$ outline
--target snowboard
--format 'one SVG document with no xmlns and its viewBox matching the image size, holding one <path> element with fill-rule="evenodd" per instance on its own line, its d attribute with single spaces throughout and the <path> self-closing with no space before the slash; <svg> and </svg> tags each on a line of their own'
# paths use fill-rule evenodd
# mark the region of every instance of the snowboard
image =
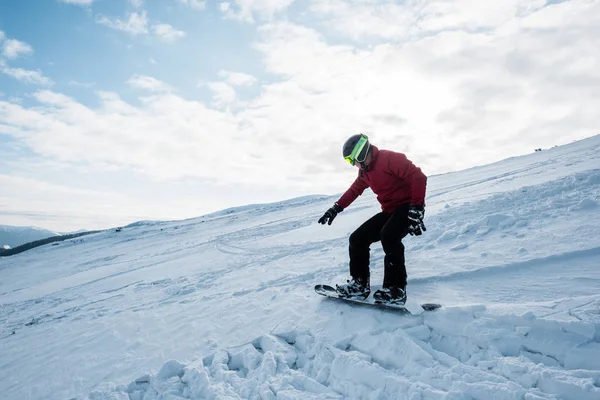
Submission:
<svg viewBox="0 0 600 400">
<path fill-rule="evenodd" d="M 422 304 L 416 303 L 410 299 L 403 305 L 379 302 L 373 299 L 372 294 L 365 298 L 348 298 L 339 295 L 334 287 L 320 284 L 314 287 L 316 293 L 326 297 L 337 299 L 347 302 L 363 305 L 372 306 L 398 311 L 402 314 L 413 315 L 417 315 L 425 311 L 432 311 L 442 307 L 441 304 L 433 303 L 424 303 Z M 375 286 L 371 286 L 371 294 L 381 287 Z"/>
</svg>

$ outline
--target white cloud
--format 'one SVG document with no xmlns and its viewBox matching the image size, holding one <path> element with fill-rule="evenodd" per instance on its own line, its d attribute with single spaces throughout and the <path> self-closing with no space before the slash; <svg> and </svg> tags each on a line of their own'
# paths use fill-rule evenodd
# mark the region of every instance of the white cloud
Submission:
<svg viewBox="0 0 600 400">
<path fill-rule="evenodd" d="M 9 59 L 15 59 L 22 55 L 29 55 L 33 53 L 33 48 L 28 44 L 24 42 L 14 39 L 8 39 L 3 42 L 2 49 L 2 55 Z"/>
<path fill-rule="evenodd" d="M 172 26 L 168 24 L 154 24 L 152 27 L 152 31 L 154 35 L 164 41 L 170 42 L 180 38 L 185 37 L 185 32 L 176 29 Z"/>
<path fill-rule="evenodd" d="M 351 38 L 358 40 L 365 40 L 373 38 L 404 40 L 436 33 L 445 30 L 461 30 L 472 31 L 496 28 L 512 20 L 516 17 L 521 17 L 537 10 L 546 4 L 546 0 L 506 0 L 492 4 L 475 0 L 439 0 L 423 1 L 411 0 L 403 2 L 396 2 L 385 0 L 355 1 L 350 0 L 312 0 L 310 8 L 314 14 L 321 18 L 328 28 L 333 28 Z"/>
<path fill-rule="evenodd" d="M 20 68 L 14 68 L 7 64 L 7 63 L 4 59 L 0 58 L 0 72 L 24 83 L 42 85 L 52 85 L 53 83 L 49 78 L 45 77 L 40 70 L 31 70 Z M 13 60 L 23 55 L 28 55 L 33 53 L 33 48 L 27 43 L 14 39 L 7 39 L 2 31 L 0 31 L 0 43 L 2 43 L 2 56 L 6 59 Z"/>
<path fill-rule="evenodd" d="M 352 133 L 371 130 L 374 144 L 405 152 L 429 174 L 486 163 L 541 147 L 549 147 L 596 134 L 600 121 L 596 103 L 600 95 L 599 43 L 593 39 L 600 37 L 600 2 L 580 1 L 555 4 L 539 9 L 513 7 L 512 17 L 495 18 L 487 10 L 471 11 L 456 20 L 436 20 L 436 13 L 422 15 L 429 25 L 414 32 L 394 33 L 394 22 L 380 17 L 380 44 L 363 47 L 331 44 L 323 32 L 287 22 L 263 24 L 256 45 L 270 82 L 261 83 L 260 95 L 243 104 L 238 101 L 234 84 L 253 81 L 226 70 L 219 72 L 220 82 L 206 83 L 216 107 L 185 99 L 172 92 L 159 91 L 144 95 L 137 106 L 122 100 L 117 94 L 100 92 L 100 106 L 91 108 L 59 93 L 43 91 L 35 95 L 40 104 L 33 106 L 0 101 L 0 126 L 10 127 L 9 134 L 41 156 L 65 163 L 99 168 L 107 165 L 165 179 L 191 177 L 222 182 L 264 183 L 264 171 L 269 171 L 268 186 L 302 188 L 312 193 L 342 191 L 356 171 L 346 166 L 340 156 L 341 143 Z M 333 7 L 342 3 L 360 8 L 365 2 L 332 2 Z M 376 30 L 366 30 L 355 38 L 363 39 Z M 142 80 L 147 88 L 154 88 L 155 81 Z M 378 3 L 371 1 L 371 12 L 377 14 Z M 298 164 L 298 154 L 312 155 Z M 425 2 L 423 8 L 440 2 Z"/>
<path fill-rule="evenodd" d="M 235 89 L 226 83 L 222 82 L 209 82 L 207 85 L 213 94 L 213 100 L 214 104 L 218 107 L 225 107 L 233 103 L 236 99 L 236 93 Z"/>
<path fill-rule="evenodd" d="M 81 82 L 76 80 L 72 80 L 68 82 L 69 86 L 77 87 L 81 87 L 88 88 L 92 87 L 96 84 L 93 82 Z"/>
<path fill-rule="evenodd" d="M 223 78 L 226 83 L 232 86 L 251 86 L 256 82 L 256 78 L 253 76 L 245 73 L 228 71 L 224 70 L 220 70 L 218 74 L 220 78 Z"/>
<path fill-rule="evenodd" d="M 491 29 L 496 28 L 515 18 L 523 17 L 545 6 L 547 2 L 546 0 L 506 0 L 490 6 L 478 1 L 470 0 L 453 0 L 449 1 L 435 1 L 427 3 L 421 10 L 422 19 L 420 28 L 424 30 L 434 31 L 438 31 L 446 29 L 466 29 L 470 30 L 481 29 Z"/>
<path fill-rule="evenodd" d="M 143 0 L 129 0 L 130 3 L 133 7 L 138 8 L 142 7 L 143 5 Z"/>
<path fill-rule="evenodd" d="M 97 22 L 110 28 L 130 34 L 135 36 L 139 35 L 143 35 L 151 33 L 162 41 L 170 42 L 185 36 L 185 32 L 176 29 L 169 24 L 157 23 L 150 25 L 147 15 L 147 13 L 144 9 L 143 11 L 130 13 L 128 19 L 124 21 L 118 18 L 112 19 L 105 16 L 100 17 Z"/>
<path fill-rule="evenodd" d="M 415 23 L 419 17 L 419 4 L 415 1 L 409 1 L 401 3 L 385 2 L 376 1 L 376 6 L 371 3 L 358 3 L 342 0 L 312 0 L 310 9 L 316 15 L 322 18 L 328 28 L 333 28 L 352 38 L 370 37 L 372 36 L 390 39 L 399 38 L 409 35 L 410 32 L 418 29 Z"/>
<path fill-rule="evenodd" d="M 48 182 L 48 177 L 40 178 L 39 176 L 44 174 L 43 170 L 61 170 L 65 167 L 43 162 L 32 168 L 36 172 L 35 177 L 18 176 L 14 172 L 10 175 L 0 174 L 0 185 L 3 189 L 0 200 L 3 205 L 3 220 L 13 220 L 18 226 L 24 221 L 37 225 L 56 229 L 62 231 L 67 230 L 103 228 L 120 225 L 142 219 L 149 219 L 150 214 L 160 215 L 160 210 L 156 209 L 144 215 L 148 209 L 148 205 L 141 205 L 142 201 L 135 201 L 119 191 L 109 192 L 105 189 L 81 189 L 82 184 L 68 185 Z M 136 202 L 138 207 L 132 207 Z"/>
<path fill-rule="evenodd" d="M 178 0 L 179 2 L 180 3 L 190 7 L 193 9 L 198 10 L 204 10 L 206 6 L 206 1 L 202 0 Z"/>
<path fill-rule="evenodd" d="M 0 65 L 0 70 L 1 72 L 18 80 L 26 83 L 42 85 L 50 85 L 53 83 L 50 79 L 46 77 L 38 70 L 28 70 L 20 68 L 11 68 L 4 65 Z"/>
<path fill-rule="evenodd" d="M 105 16 L 100 17 L 97 22 L 106 26 L 113 29 L 127 33 L 133 35 L 139 35 L 148 33 L 148 20 L 146 11 L 142 11 L 141 13 L 133 12 L 130 14 L 127 22 L 117 18 L 115 19 L 110 19 Z"/>
<path fill-rule="evenodd" d="M 92 5 L 92 4 L 94 0 L 57 0 L 60 2 L 68 4 L 78 5 L 83 6 L 87 6 Z"/>
<path fill-rule="evenodd" d="M 248 22 L 253 22 L 255 16 L 268 19 L 273 18 L 275 14 L 282 12 L 288 8 L 296 0 L 233 0 L 228 2 L 222 2 L 218 5 L 220 10 L 226 18 L 236 19 Z"/>
<path fill-rule="evenodd" d="M 96 109 L 89 108 L 64 95 L 48 91 L 40 91 L 34 96 L 43 107 L 28 108 L 0 100 L 0 125 L 12 127 L 11 134 L 25 143 L 40 156 L 71 164 L 86 164 L 91 167 L 104 168 L 109 165 L 132 170 L 160 179 L 173 179 L 185 177 L 214 178 L 214 169 L 205 167 L 209 165 L 219 166 L 219 180 L 242 182 L 248 179 L 240 174 L 245 168 L 254 169 L 259 164 L 247 154 L 254 150 L 259 151 L 259 145 L 244 143 L 240 140 L 236 119 L 226 114 L 210 109 L 198 102 L 188 101 L 169 93 L 142 98 L 142 107 L 135 107 L 123 101 L 115 93 L 100 93 L 101 106 Z M 231 162 L 223 160 L 222 156 L 226 151 Z M 257 168 L 256 181 L 260 180 Z M 200 154 L 203 162 L 197 162 Z"/>
<path fill-rule="evenodd" d="M 47 195 L 51 193 L 60 197 L 65 196 L 89 196 L 90 198 L 97 197 L 111 197 L 102 192 L 63 186 L 30 178 L 5 175 L 0 174 L 0 181 L 4 187 L 12 187 L 35 194 L 30 200 L 34 200 L 36 198 L 47 197 L 43 194 Z"/>
<path fill-rule="evenodd" d="M 369 130 L 376 134 L 376 143 L 408 152 L 430 172 L 439 172 L 481 164 L 527 151 L 589 136 L 597 132 L 600 118 L 594 110 L 596 100 L 600 95 L 599 44 L 589 38 L 600 37 L 600 2 L 565 2 L 538 9 L 532 8 L 513 13 L 513 18 L 503 24 L 494 20 L 487 11 L 480 15 L 491 31 L 460 29 L 452 22 L 452 29 L 411 38 L 406 37 L 362 49 L 352 46 L 329 45 L 325 36 L 314 30 L 288 23 L 274 23 L 261 27 L 262 38 L 256 47 L 262 53 L 267 72 L 279 75 L 284 82 L 263 87 L 263 95 L 252 103 L 257 106 L 242 113 L 255 121 L 261 116 L 269 121 L 265 129 L 286 130 L 291 138 L 298 127 L 306 127 L 309 118 L 315 127 L 311 132 L 330 131 L 321 144 L 325 148 L 333 148 L 351 132 Z M 379 28 L 385 32 L 388 26 L 382 21 Z"/>
<path fill-rule="evenodd" d="M 145 90 L 152 92 L 167 92 L 172 91 L 172 87 L 165 83 L 152 77 L 143 75 L 138 75 L 136 74 L 130 78 L 127 82 L 132 87 Z"/>
<path fill-rule="evenodd" d="M 229 2 L 221 2 L 219 5 L 219 10 L 223 13 L 227 14 L 230 11 L 231 5 Z"/>
</svg>

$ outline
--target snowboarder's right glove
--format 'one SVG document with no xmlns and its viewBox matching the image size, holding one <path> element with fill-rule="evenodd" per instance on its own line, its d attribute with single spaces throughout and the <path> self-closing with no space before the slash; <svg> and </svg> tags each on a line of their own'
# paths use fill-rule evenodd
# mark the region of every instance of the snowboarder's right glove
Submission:
<svg viewBox="0 0 600 400">
<path fill-rule="evenodd" d="M 323 216 L 318 220 L 318 223 L 323 224 L 328 223 L 328 225 L 331 225 L 333 221 L 339 212 L 342 212 L 343 210 L 336 202 L 331 208 L 327 210 Z"/>
<path fill-rule="evenodd" d="M 422 205 L 418 206 L 414 205 L 411 205 L 408 212 L 409 228 L 409 234 L 418 236 L 422 234 L 426 229 L 423 221 L 425 209 Z"/>
</svg>

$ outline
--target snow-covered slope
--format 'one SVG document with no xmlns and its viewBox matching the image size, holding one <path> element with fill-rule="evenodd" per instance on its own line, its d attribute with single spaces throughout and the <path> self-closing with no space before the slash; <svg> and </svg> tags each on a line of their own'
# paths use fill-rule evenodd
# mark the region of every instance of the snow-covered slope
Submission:
<svg viewBox="0 0 600 400">
<path fill-rule="evenodd" d="M 581 142 L 456 173 L 430 177 L 425 236 L 406 238 L 410 301 L 444 303 L 444 309 L 412 316 L 324 299 L 313 292 L 315 283 L 337 283 L 347 278 L 347 239 L 352 230 L 379 209 L 374 197 L 367 193 L 327 227 L 315 222 L 337 197 L 313 196 L 270 205 L 247 206 L 185 221 L 133 224 L 120 232 L 108 231 L 0 259 L 0 391 L 6 399 L 253 399 L 600 399 L 600 135 Z M 381 282 L 383 253 L 379 245 L 372 246 L 372 285 Z"/>
<path fill-rule="evenodd" d="M 59 233 L 35 227 L 24 227 L 4 225 L 0 225 L 0 248 L 6 245 L 10 247 L 15 247 L 27 243 L 53 236 L 60 235 Z"/>
</svg>

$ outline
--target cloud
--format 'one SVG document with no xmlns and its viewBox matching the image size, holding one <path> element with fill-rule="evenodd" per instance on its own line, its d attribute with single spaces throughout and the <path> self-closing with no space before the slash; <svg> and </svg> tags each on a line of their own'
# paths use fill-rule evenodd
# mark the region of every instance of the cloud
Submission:
<svg viewBox="0 0 600 400">
<path fill-rule="evenodd" d="M 134 36 L 152 33 L 156 37 L 165 42 L 171 42 L 177 39 L 185 36 L 185 32 L 175 29 L 172 25 L 161 23 L 157 23 L 150 25 L 146 10 L 139 12 L 133 12 L 129 14 L 129 18 L 125 21 L 118 18 L 113 19 L 103 16 L 97 19 L 97 22 L 110 28 L 133 35 Z"/>
<path fill-rule="evenodd" d="M 376 0 L 375 3 L 357 3 L 341 0 L 330 1 L 324 0 L 312 0 L 310 9 L 316 16 L 321 18 L 326 25 L 342 33 L 347 37 L 358 39 L 364 37 L 380 37 L 388 39 L 396 39 L 407 36 L 413 31 L 417 29 L 415 25 L 419 17 L 419 5 L 414 0 L 403 3 L 381 2 Z"/>
<path fill-rule="evenodd" d="M 206 5 L 206 1 L 200 0 L 178 0 L 178 2 L 187 6 L 188 6 L 193 9 L 198 10 L 200 11 L 205 9 Z"/>
<path fill-rule="evenodd" d="M 349 0 L 312 0 L 310 7 L 311 12 L 321 19 L 327 28 L 332 28 L 348 37 L 357 40 L 379 39 L 408 40 L 438 33 L 445 30 L 482 31 L 496 28 L 518 17 L 522 17 L 537 10 L 546 5 L 546 0 L 505 0 L 491 7 L 482 2 L 470 0 L 420 1 L 392 2 L 385 0 L 373 0 L 366 2 L 360 2 Z"/>
<path fill-rule="evenodd" d="M 262 106 L 256 104 L 255 114 L 237 115 L 229 110 L 214 110 L 199 102 L 186 100 L 172 93 L 163 92 L 139 98 L 139 105 L 135 106 L 111 92 L 98 92 L 100 104 L 92 109 L 61 93 L 45 90 L 36 92 L 33 98 L 38 104 L 22 105 L 0 100 L 0 126 L 4 126 L 7 134 L 44 160 L 50 160 L 75 169 L 88 168 L 90 172 L 111 169 L 127 171 L 153 179 L 170 181 L 192 178 L 215 184 L 257 185 L 266 189 L 281 190 L 286 186 L 320 191 L 331 187 L 332 176 L 325 173 L 317 179 L 306 178 L 297 163 L 289 163 L 303 150 L 303 146 L 295 146 L 296 141 L 305 142 L 307 150 L 314 146 L 314 135 L 298 134 L 298 129 L 285 129 L 278 132 L 285 117 L 274 120 L 276 126 L 270 127 L 269 113 L 280 113 L 280 109 L 261 110 Z M 227 95 L 225 83 L 209 85 L 225 104 L 234 98 Z M 265 170 L 270 172 L 268 182 L 264 178 Z M 296 134 L 298 138 L 288 138 L 289 134 Z"/>
<path fill-rule="evenodd" d="M 0 70 L 1 72 L 18 80 L 26 83 L 42 85 L 53 85 L 53 81 L 46 77 L 38 70 L 28 70 L 20 68 L 13 68 L 0 64 Z"/>
<path fill-rule="evenodd" d="M 126 82 L 131 86 L 135 88 L 146 90 L 152 92 L 167 92 L 172 91 L 172 87 L 161 81 L 149 76 L 139 75 L 134 75 Z"/>
<path fill-rule="evenodd" d="M 388 39 L 380 44 L 363 46 L 328 44 L 326 36 L 316 30 L 292 23 L 271 23 L 260 27 L 261 38 L 255 47 L 261 52 L 267 72 L 278 75 L 284 82 L 265 87 L 263 95 L 255 101 L 264 107 L 246 111 L 256 120 L 258 114 L 276 108 L 288 122 L 288 131 L 304 124 L 301 117 L 312 119 L 320 132 L 327 129 L 332 133 L 324 138 L 323 147 L 334 147 L 346 134 L 366 129 L 374 132 L 376 143 L 407 152 L 430 172 L 440 172 L 462 168 L 526 152 L 535 147 L 546 147 L 595 134 L 600 119 L 593 111 L 595 100 L 600 95 L 600 71 L 597 67 L 600 45 L 590 39 L 600 36 L 600 2 L 566 2 L 538 8 L 534 2 L 510 2 L 511 7 L 498 19 L 486 10 L 481 10 L 479 24 L 470 9 L 463 18 L 428 23 L 426 35 L 398 34 L 397 40 Z M 396 22 L 380 20 L 380 32 L 393 32 Z M 275 112 L 269 112 L 270 126 L 285 129 Z M 423 21 L 435 21 L 434 14 L 422 14 Z M 363 7 L 364 3 L 347 12 L 352 15 Z M 485 25 L 485 30 L 470 28 Z M 378 7 L 369 7 L 375 13 Z"/>
<path fill-rule="evenodd" d="M 117 191 L 111 193 L 101 189 L 82 189 L 80 185 L 69 186 L 62 184 L 52 183 L 38 177 L 44 173 L 34 168 L 38 175 L 34 177 L 0 174 L 0 187 L 4 188 L 0 196 L 0 202 L 3 206 L 0 211 L 0 215 L 6 223 L 18 225 L 25 223 L 31 223 L 38 226 L 53 227 L 60 231 L 74 230 L 84 228 L 106 228 L 110 226 L 118 226 L 124 223 L 142 219 L 148 219 L 150 214 L 160 215 L 161 211 L 152 206 L 131 198 Z M 47 163 L 40 166 L 46 170 L 61 169 L 61 167 Z M 132 207 L 137 202 L 137 207 Z"/>
<path fill-rule="evenodd" d="M 222 2 L 219 4 L 219 8 L 223 15 L 227 18 L 250 22 L 254 22 L 254 17 L 258 16 L 267 19 L 272 19 L 275 14 L 282 12 L 288 8 L 296 0 L 232 0 L 234 1 Z"/>
<path fill-rule="evenodd" d="M 152 27 L 152 31 L 154 35 L 164 41 L 170 42 L 185 36 L 185 32 L 176 29 L 172 26 L 168 24 L 154 24 Z"/>
<path fill-rule="evenodd" d="M 71 164 L 84 163 L 92 167 L 111 165 L 136 171 L 160 179 L 180 178 L 187 176 L 214 179 L 214 170 L 207 169 L 206 165 L 220 166 L 219 179 L 239 181 L 247 179 L 239 174 L 246 167 L 252 168 L 252 162 L 247 153 L 257 146 L 245 146 L 238 140 L 237 121 L 223 113 L 210 109 L 198 102 L 188 101 L 169 93 L 142 98 L 142 107 L 135 107 L 123 101 L 114 93 L 100 92 L 100 108 L 91 109 L 62 94 L 49 91 L 39 91 L 34 97 L 42 107 L 28 108 L 0 100 L 0 125 L 11 127 L 10 134 L 27 144 L 33 151 L 44 157 Z M 223 161 L 222 156 L 226 152 L 231 159 L 231 163 Z M 197 161 L 201 153 L 203 162 Z"/>
<path fill-rule="evenodd" d="M 231 4 L 228 2 L 221 2 L 219 5 L 219 9 L 222 13 L 226 14 L 230 12 L 231 8 Z"/>
<path fill-rule="evenodd" d="M 148 20 L 146 11 L 142 11 L 141 13 L 133 12 L 129 15 L 129 17 L 126 22 L 118 18 L 114 19 L 110 19 L 105 16 L 100 17 L 97 22 L 106 26 L 113 29 L 127 33 L 133 35 L 139 35 L 148 33 Z"/>
<path fill-rule="evenodd" d="M 15 59 L 22 55 L 28 55 L 33 53 L 33 48 L 28 44 L 24 42 L 14 39 L 9 39 L 3 42 L 2 51 L 3 56 L 9 59 Z"/>
<path fill-rule="evenodd" d="M 143 0 L 129 0 L 130 3 L 133 7 L 138 8 L 142 7 L 143 5 Z"/>
<path fill-rule="evenodd" d="M 231 104 L 235 101 L 237 96 L 235 89 L 228 84 L 224 82 L 211 82 L 207 84 L 208 88 L 212 91 L 213 95 L 213 100 L 214 104 L 218 107 L 224 107 Z"/>
<path fill-rule="evenodd" d="M 82 82 L 74 80 L 72 80 L 68 82 L 69 86 L 78 87 L 90 88 L 94 86 L 96 84 L 93 82 Z"/>
<path fill-rule="evenodd" d="M 64 195 L 69 196 L 88 196 L 90 199 L 94 197 L 110 197 L 110 196 L 102 192 L 76 188 L 59 185 L 42 181 L 36 179 L 6 175 L 0 174 L 0 181 L 4 187 L 9 187 L 17 188 L 19 191 L 29 189 L 26 191 L 33 194 L 30 200 L 41 197 L 47 197 L 43 195 L 51 193 L 60 197 Z"/>
<path fill-rule="evenodd" d="M 218 74 L 220 78 L 223 78 L 226 83 L 232 86 L 251 86 L 256 82 L 256 78 L 253 76 L 245 73 L 228 71 L 224 70 L 220 70 Z"/>
<path fill-rule="evenodd" d="M 33 48 L 27 43 L 14 39 L 6 39 L 4 32 L 0 31 L 0 42 L 2 45 L 2 52 L 1 54 L 5 59 L 0 58 L 0 72 L 19 81 L 30 84 L 44 85 L 48 86 L 54 84 L 51 80 L 43 75 L 43 73 L 39 70 L 31 70 L 20 68 L 14 68 L 7 64 L 6 59 L 13 60 L 23 55 L 28 55 L 33 53 Z"/>
<path fill-rule="evenodd" d="M 211 92 L 214 105 L 186 99 L 171 91 L 152 91 L 129 103 L 115 93 L 99 92 L 99 105 L 91 108 L 59 92 L 37 91 L 34 105 L 0 101 L 0 126 L 17 141 L 42 157 L 70 165 L 131 171 L 153 178 L 174 180 L 189 177 L 211 182 L 260 184 L 280 188 L 299 188 L 313 193 L 343 191 L 356 173 L 340 157 L 341 143 L 353 133 L 370 130 L 373 144 L 405 152 L 430 175 L 486 163 L 543 147 L 549 147 L 596 134 L 600 121 L 596 106 L 600 93 L 599 45 L 595 39 L 600 36 L 600 3 L 587 1 L 555 3 L 541 8 L 527 8 L 524 0 L 497 19 L 486 10 L 467 10 L 462 18 L 440 19 L 433 2 L 423 3 L 425 27 L 416 26 L 416 32 L 395 33 L 394 22 L 382 17 L 379 28 L 386 34 L 365 45 L 352 41 L 355 37 L 336 27 L 335 43 L 325 32 L 290 22 L 271 22 L 260 26 L 255 45 L 270 81 L 261 83 L 259 95 L 241 104 L 237 98 L 236 87 L 253 81 L 244 75 L 225 70 L 219 72 L 219 81 L 204 84 Z M 368 2 L 332 2 L 333 7 L 342 3 L 360 10 Z M 366 30 L 355 38 L 362 40 L 376 31 Z M 151 89 L 155 81 L 141 79 Z M 311 154 L 298 164 L 298 155 Z M 379 4 L 371 1 L 374 14 Z"/>
<path fill-rule="evenodd" d="M 92 4 L 94 0 L 58 0 L 58 1 L 63 3 L 76 5 L 83 6 L 87 6 L 92 5 Z"/>
</svg>

